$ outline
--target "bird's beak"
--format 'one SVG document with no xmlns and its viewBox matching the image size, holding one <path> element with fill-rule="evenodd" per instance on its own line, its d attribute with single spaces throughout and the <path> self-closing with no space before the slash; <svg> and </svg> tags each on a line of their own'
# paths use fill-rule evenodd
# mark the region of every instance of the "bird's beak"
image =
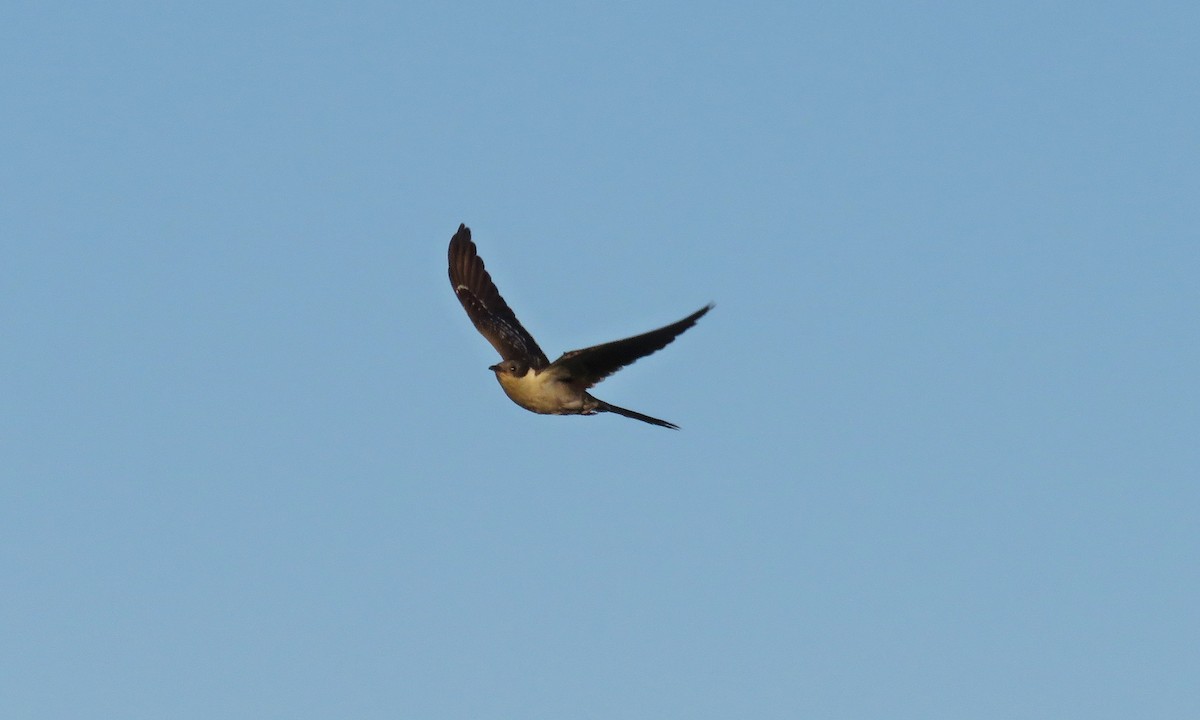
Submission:
<svg viewBox="0 0 1200 720">
<path fill-rule="evenodd" d="M 496 365 L 489 366 L 488 369 L 494 372 L 498 371 L 498 370 L 500 366 L 499 364 L 494 364 Z"/>
</svg>

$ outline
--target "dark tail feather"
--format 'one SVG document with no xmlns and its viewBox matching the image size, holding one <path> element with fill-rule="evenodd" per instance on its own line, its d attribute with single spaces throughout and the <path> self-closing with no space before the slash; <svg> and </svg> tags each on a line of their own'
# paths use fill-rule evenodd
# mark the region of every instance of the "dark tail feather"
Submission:
<svg viewBox="0 0 1200 720">
<path fill-rule="evenodd" d="M 630 410 L 613 405 L 598 399 L 599 404 L 597 409 L 601 411 L 610 412 L 658 426 L 678 430 L 679 426 L 663 420 L 655 418 Z"/>
</svg>

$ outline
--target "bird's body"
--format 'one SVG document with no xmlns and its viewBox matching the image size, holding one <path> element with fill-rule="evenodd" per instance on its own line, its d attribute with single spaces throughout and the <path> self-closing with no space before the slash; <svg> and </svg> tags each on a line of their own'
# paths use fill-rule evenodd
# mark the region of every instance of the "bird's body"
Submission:
<svg viewBox="0 0 1200 720">
<path fill-rule="evenodd" d="M 461 225 L 448 246 L 449 278 L 457 296 L 475 326 L 500 354 L 503 361 L 491 367 L 506 395 L 521 407 L 539 414 L 594 414 L 600 412 L 611 412 L 663 427 L 678 429 L 675 424 L 612 405 L 592 396 L 587 390 L 615 371 L 666 346 L 712 308 L 711 304 L 675 323 L 641 335 L 566 353 L 551 363 L 505 302 L 488 274 L 465 225 Z"/>
<path fill-rule="evenodd" d="M 524 374 L 519 376 L 510 371 L 500 370 L 496 371 L 497 378 L 506 395 L 520 406 L 535 413 L 548 414 L 585 414 L 595 411 L 598 401 L 590 396 L 580 384 L 565 376 L 562 368 L 552 365 L 540 371 L 527 367 Z"/>
</svg>

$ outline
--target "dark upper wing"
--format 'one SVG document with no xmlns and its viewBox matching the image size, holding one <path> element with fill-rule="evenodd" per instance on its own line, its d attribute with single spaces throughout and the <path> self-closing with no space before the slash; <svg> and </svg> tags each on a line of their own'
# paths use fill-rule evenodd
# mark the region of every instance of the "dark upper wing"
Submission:
<svg viewBox="0 0 1200 720">
<path fill-rule="evenodd" d="M 691 327 L 712 308 L 711 304 L 675 323 L 637 336 L 583 349 L 570 351 L 563 354 L 553 364 L 568 369 L 573 379 L 585 381 L 587 387 L 591 387 L 619 369 L 668 345 L 679 335 Z"/>
<path fill-rule="evenodd" d="M 454 291 L 476 328 L 493 346 L 505 360 L 520 359 L 536 369 L 548 365 L 548 359 L 528 332 L 524 329 L 502 297 L 485 268 L 483 260 L 479 258 L 469 228 L 461 223 L 459 229 L 450 241 L 448 252 L 449 278 Z"/>
</svg>

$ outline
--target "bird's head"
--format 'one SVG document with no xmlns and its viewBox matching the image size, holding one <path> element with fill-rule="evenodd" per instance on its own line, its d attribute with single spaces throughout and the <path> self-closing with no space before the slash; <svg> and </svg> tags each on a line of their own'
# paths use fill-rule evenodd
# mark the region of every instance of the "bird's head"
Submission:
<svg viewBox="0 0 1200 720">
<path fill-rule="evenodd" d="M 490 366 L 488 368 L 497 374 L 497 376 L 506 375 L 519 378 L 524 376 L 528 370 L 527 364 L 519 360 L 505 360 L 500 363 Z"/>
</svg>

